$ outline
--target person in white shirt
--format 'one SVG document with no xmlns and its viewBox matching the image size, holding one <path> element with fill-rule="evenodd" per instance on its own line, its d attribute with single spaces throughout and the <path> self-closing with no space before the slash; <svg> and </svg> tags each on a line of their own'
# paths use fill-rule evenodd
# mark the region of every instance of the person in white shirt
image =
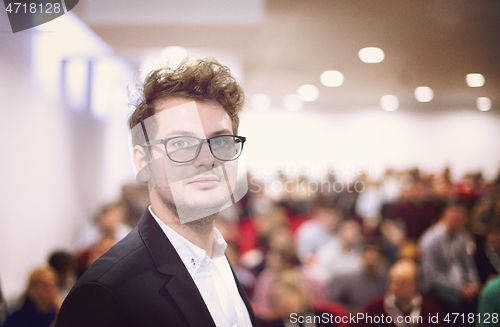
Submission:
<svg viewBox="0 0 500 327">
<path fill-rule="evenodd" d="M 177 67 L 166 67 L 151 72 L 144 82 L 141 100 L 129 120 L 132 135 L 134 164 L 137 171 L 137 181 L 147 184 L 151 203 L 132 232 L 93 264 L 77 283 L 64 302 L 55 327 L 74 326 L 192 326 L 256 326 L 255 317 L 243 288 L 235 278 L 224 252 L 226 243 L 213 223 L 219 211 L 236 202 L 246 191 L 246 184 L 239 182 L 241 164 L 238 160 L 246 138 L 236 134 L 239 122 L 238 113 L 243 105 L 244 95 L 240 87 L 227 68 L 211 58 L 193 61 L 185 60 Z"/>
</svg>

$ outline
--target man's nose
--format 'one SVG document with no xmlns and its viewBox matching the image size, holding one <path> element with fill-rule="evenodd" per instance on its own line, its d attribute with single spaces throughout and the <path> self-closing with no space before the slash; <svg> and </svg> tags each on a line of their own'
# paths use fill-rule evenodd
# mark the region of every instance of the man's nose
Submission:
<svg viewBox="0 0 500 327">
<path fill-rule="evenodd" d="M 209 145 L 207 141 L 206 141 L 202 144 L 199 155 L 195 158 L 194 163 L 195 167 L 205 166 L 208 167 L 212 167 L 212 169 L 215 165 L 214 160 L 214 158 L 210 150 Z"/>
</svg>

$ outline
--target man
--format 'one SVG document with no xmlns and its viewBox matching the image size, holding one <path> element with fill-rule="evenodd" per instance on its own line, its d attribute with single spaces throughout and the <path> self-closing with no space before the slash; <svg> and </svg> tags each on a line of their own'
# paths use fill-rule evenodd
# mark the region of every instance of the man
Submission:
<svg viewBox="0 0 500 327">
<path fill-rule="evenodd" d="M 362 244 L 363 238 L 360 226 L 355 220 L 348 220 L 343 222 L 339 225 L 337 237 L 318 248 L 315 258 L 317 267 L 318 275 L 322 281 L 329 283 L 333 283 L 336 278 L 345 274 L 350 274 L 361 271 Z"/>
<path fill-rule="evenodd" d="M 214 220 L 219 210 L 234 202 L 238 186 L 236 182 L 238 162 L 245 138 L 237 136 L 238 114 L 243 104 L 243 92 L 227 68 L 215 61 L 206 59 L 192 62 L 186 60 L 176 68 L 164 68 L 151 72 L 144 82 L 142 101 L 128 120 L 132 132 L 133 156 L 138 182 L 147 183 L 151 204 L 144 213 L 135 229 L 125 238 L 94 263 L 77 283 L 64 302 L 56 323 L 56 327 L 75 326 L 142 326 L 146 327 L 163 326 L 253 326 L 256 320 L 244 290 L 234 276 L 224 253 L 226 243 L 214 226 Z"/>
<path fill-rule="evenodd" d="M 336 229 L 342 218 L 341 215 L 341 211 L 331 206 L 326 199 L 320 197 L 314 202 L 312 210 L 313 214 L 311 219 L 307 220 L 298 227 L 295 234 L 296 251 L 302 263 L 307 265 L 311 261 L 311 257 L 320 246 L 327 243 L 335 238 Z"/>
<path fill-rule="evenodd" d="M 344 274 L 335 279 L 333 283 L 328 286 L 328 300 L 344 305 L 349 310 L 354 311 L 361 308 L 375 298 L 384 294 L 385 290 L 387 273 L 386 268 L 382 262 L 382 256 L 376 245 L 368 244 L 364 246 L 362 257 L 362 270 L 356 272 Z"/>
<path fill-rule="evenodd" d="M 471 237 L 464 228 L 466 217 L 466 208 L 458 202 L 453 202 L 447 205 L 439 222 L 427 230 L 423 235 L 420 242 L 424 287 L 439 303 L 445 312 L 475 312 L 475 306 L 479 289 L 478 277 L 473 257 L 469 247 Z"/>
<path fill-rule="evenodd" d="M 401 259 L 392 266 L 389 272 L 389 282 L 386 294 L 382 297 L 375 299 L 368 304 L 363 311 L 366 317 L 386 317 L 383 321 L 377 323 L 367 318 L 362 321 L 361 326 L 413 327 L 420 326 L 430 326 L 441 327 L 445 326 L 442 315 L 437 304 L 431 298 L 423 297 L 418 291 L 418 271 L 417 266 L 413 260 L 407 259 Z M 430 320 L 430 317 L 436 317 L 436 320 Z"/>
</svg>

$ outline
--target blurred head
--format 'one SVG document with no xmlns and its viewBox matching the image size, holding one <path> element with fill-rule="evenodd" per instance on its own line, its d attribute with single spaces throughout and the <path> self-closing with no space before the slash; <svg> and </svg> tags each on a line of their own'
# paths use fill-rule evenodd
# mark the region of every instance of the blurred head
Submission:
<svg viewBox="0 0 500 327">
<path fill-rule="evenodd" d="M 115 231 L 120 225 L 124 223 L 126 216 L 126 210 L 123 204 L 119 203 L 112 203 L 114 204 L 109 204 L 102 207 L 99 213 L 98 218 L 98 224 L 103 234 L 114 234 Z"/>
<path fill-rule="evenodd" d="M 296 271 L 292 270 L 285 270 L 278 274 L 272 284 L 272 300 L 274 312 L 280 317 L 288 317 L 292 313 L 300 314 L 312 308 L 312 296 L 304 285 Z"/>
<path fill-rule="evenodd" d="M 313 202 L 312 207 L 312 214 L 314 218 L 322 223 L 329 232 L 335 232 L 339 224 L 342 219 L 342 212 L 339 208 L 334 207 L 333 202 L 330 198 L 318 196 Z"/>
<path fill-rule="evenodd" d="M 416 263 L 412 260 L 408 259 L 401 259 L 394 264 L 391 268 L 389 272 L 389 278 L 388 293 L 393 294 L 398 301 L 407 302 L 411 301 L 417 293 L 418 287 L 417 281 L 418 271 Z"/>
<path fill-rule="evenodd" d="M 116 238 L 112 235 L 103 235 L 101 238 L 91 249 L 88 260 L 88 266 L 89 266 L 100 257 L 110 249 L 116 244 Z"/>
<path fill-rule="evenodd" d="M 381 264 L 382 256 L 377 245 L 366 245 L 363 250 L 362 259 L 363 265 L 366 267 L 377 267 Z"/>
<path fill-rule="evenodd" d="M 441 217 L 441 221 L 445 224 L 446 228 L 449 233 L 455 233 L 463 228 L 466 221 L 466 216 L 467 212 L 465 207 L 461 204 L 453 203 L 448 205 L 445 209 Z"/>
<path fill-rule="evenodd" d="M 487 232 L 486 237 L 487 244 L 491 250 L 495 252 L 496 254 L 500 255 L 500 222 L 496 219 L 500 219 L 500 215 L 495 217 L 496 218 L 494 222 L 490 224 Z"/>
<path fill-rule="evenodd" d="M 276 272 L 279 272 L 285 270 L 294 268 L 300 265 L 300 262 L 296 254 L 294 247 L 290 247 L 274 248 L 268 251 L 266 257 L 266 267 Z"/>
<path fill-rule="evenodd" d="M 38 310 L 43 312 L 54 309 L 58 304 L 59 299 L 58 298 L 57 275 L 53 269 L 48 267 L 38 268 L 32 271 L 29 277 L 28 286 L 28 294 Z"/>
<path fill-rule="evenodd" d="M 71 254 L 65 251 L 56 251 L 51 254 L 48 260 L 50 267 L 53 268 L 57 275 L 58 279 L 57 285 L 61 288 L 67 287 L 68 279 L 76 277 L 76 264 Z"/>
<path fill-rule="evenodd" d="M 427 196 L 428 189 L 426 184 L 424 181 L 420 180 L 419 180 L 415 182 L 412 189 L 412 198 L 417 201 L 421 201 L 425 199 Z"/>
<path fill-rule="evenodd" d="M 267 239 L 268 248 L 271 249 L 290 248 L 294 248 L 294 242 L 292 233 L 290 229 L 286 226 L 278 226 L 270 230 Z"/>
<path fill-rule="evenodd" d="M 338 235 L 341 242 L 344 246 L 352 247 L 357 245 L 362 241 L 362 236 L 360 226 L 357 222 L 353 220 L 349 220 L 342 223 L 339 227 Z"/>
</svg>

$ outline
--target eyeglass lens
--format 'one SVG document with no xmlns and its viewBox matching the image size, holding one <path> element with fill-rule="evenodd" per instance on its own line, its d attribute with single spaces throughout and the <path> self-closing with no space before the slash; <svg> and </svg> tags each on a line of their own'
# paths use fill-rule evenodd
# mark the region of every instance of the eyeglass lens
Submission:
<svg viewBox="0 0 500 327">
<path fill-rule="evenodd" d="M 200 140 L 196 138 L 187 136 L 182 136 L 180 137 L 176 137 L 169 140 L 166 145 L 166 150 L 170 158 L 175 161 L 188 161 L 193 160 L 196 156 L 200 145 Z M 224 161 L 232 160 L 238 157 L 242 148 L 242 143 L 239 138 L 231 136 L 220 136 L 209 139 L 209 145 L 214 157 L 220 160 L 226 160 Z"/>
</svg>

